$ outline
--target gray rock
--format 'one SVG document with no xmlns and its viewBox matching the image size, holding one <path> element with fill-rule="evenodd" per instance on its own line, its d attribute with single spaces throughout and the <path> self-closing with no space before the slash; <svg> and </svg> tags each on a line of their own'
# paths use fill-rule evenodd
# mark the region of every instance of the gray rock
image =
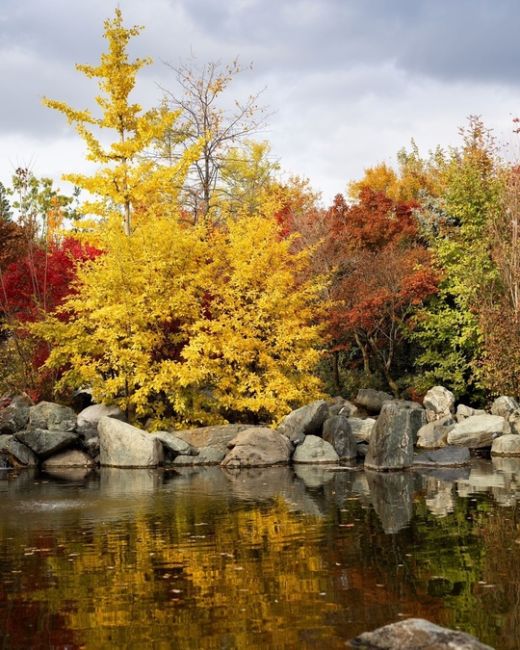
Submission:
<svg viewBox="0 0 520 650">
<path fill-rule="evenodd" d="M 368 451 L 365 461 L 365 467 L 378 470 L 400 469 L 413 465 L 413 447 L 416 434 L 424 422 L 425 415 L 423 408 L 415 408 L 414 403 L 398 401 L 392 401 L 384 404 L 370 439 Z"/>
<path fill-rule="evenodd" d="M 384 402 L 394 399 L 391 395 L 385 392 L 379 391 L 372 389 L 360 389 L 354 401 L 356 405 L 360 406 L 367 410 L 369 413 L 376 414 L 380 413 Z"/>
<path fill-rule="evenodd" d="M 495 439 L 492 444 L 491 451 L 491 455 L 504 456 L 520 456 L 520 435 L 514 434 L 506 434 Z"/>
<path fill-rule="evenodd" d="M 508 420 L 512 434 L 520 435 L 520 409 L 517 409 L 510 414 Z"/>
<path fill-rule="evenodd" d="M 32 401 L 26 395 L 17 395 L 11 398 L 8 405 L 0 409 L 0 434 L 13 434 L 25 429 L 29 420 L 29 410 L 33 405 Z"/>
<path fill-rule="evenodd" d="M 490 447 L 494 439 L 502 435 L 507 424 L 506 420 L 501 416 L 485 414 L 486 415 L 474 415 L 456 424 L 448 434 L 448 444 L 467 447 L 471 449 Z"/>
<path fill-rule="evenodd" d="M 31 449 L 17 440 L 14 435 L 2 435 L 0 438 L 0 451 L 9 455 L 15 459 L 18 463 L 30 467 L 38 466 L 38 458 Z"/>
<path fill-rule="evenodd" d="M 11 458 L 6 454 L 0 452 L 0 470 L 9 470 L 13 468 L 13 466 Z"/>
<path fill-rule="evenodd" d="M 357 449 L 356 440 L 351 431 L 349 420 L 341 415 L 337 415 L 328 418 L 324 423 L 322 436 L 324 441 L 329 442 L 340 458 L 347 459 L 356 458 L 357 454 Z"/>
<path fill-rule="evenodd" d="M 67 450 L 51 457 L 45 460 L 42 466 L 45 469 L 56 467 L 93 467 L 95 464 L 92 458 L 84 451 L 75 449 L 76 450 Z"/>
<path fill-rule="evenodd" d="M 29 409 L 29 429 L 41 429 L 50 431 L 71 432 L 75 430 L 77 418 L 76 413 L 70 408 L 59 404 L 43 401 Z"/>
<path fill-rule="evenodd" d="M 178 455 L 174 460 L 172 464 L 178 466 L 219 465 L 223 460 L 228 452 L 228 448 L 223 445 L 214 445 L 212 446 L 200 448 L 198 455 Z"/>
<path fill-rule="evenodd" d="M 349 418 L 352 417 L 360 417 L 362 411 L 354 404 L 348 400 L 343 400 L 343 407 L 339 410 L 338 414 Z"/>
<path fill-rule="evenodd" d="M 78 442 L 78 438 L 76 434 L 70 431 L 51 431 L 43 429 L 33 429 L 15 433 L 15 438 L 35 453 L 39 459 L 45 459 L 58 452 Z"/>
<path fill-rule="evenodd" d="M 372 418 L 360 419 L 362 418 L 348 417 L 348 425 L 353 436 L 357 442 L 369 442 L 371 436 L 375 426 L 376 420 Z"/>
<path fill-rule="evenodd" d="M 436 625 L 426 620 L 411 618 L 388 625 L 371 632 L 365 632 L 349 642 L 353 648 L 364 648 L 372 650 L 439 650 L 443 649 L 450 650 L 494 650 L 489 646 L 483 644 L 474 637 L 463 632 L 453 630 Z"/>
<path fill-rule="evenodd" d="M 217 425 L 184 430 L 175 431 L 175 435 L 183 440 L 193 447 L 200 448 L 217 445 L 217 446 L 226 445 L 240 432 L 250 428 L 251 425 L 237 424 L 231 425 Z"/>
<path fill-rule="evenodd" d="M 85 441 L 83 446 L 87 452 L 91 457 L 91 458 L 96 459 L 99 455 L 100 449 L 99 436 L 95 436 L 97 437 L 92 437 Z"/>
<path fill-rule="evenodd" d="M 486 414 L 486 411 L 482 409 L 476 409 L 472 407 L 462 404 L 458 404 L 456 411 L 456 418 L 457 422 L 461 422 L 465 419 L 474 415 L 482 415 Z"/>
<path fill-rule="evenodd" d="M 329 415 L 329 408 L 327 402 L 323 400 L 318 400 L 291 412 L 282 421 L 278 428 L 278 432 L 284 435 L 294 444 L 300 444 L 306 435 L 321 435 L 323 423 Z"/>
<path fill-rule="evenodd" d="M 288 463 L 291 449 L 291 445 L 287 437 L 271 429 L 259 427 L 253 427 L 240 432 L 228 445 L 232 448 L 222 461 L 222 465 L 228 467 L 248 467 L 265 466 Z"/>
<path fill-rule="evenodd" d="M 332 463 L 337 464 L 339 461 L 339 456 L 332 445 L 325 440 L 317 436 L 311 435 L 307 435 L 302 443 L 296 447 L 292 459 L 294 463 Z"/>
<path fill-rule="evenodd" d="M 98 425 L 100 448 L 100 462 L 102 466 L 121 467 L 134 467 L 138 468 L 155 467 L 163 462 L 163 447 L 161 443 L 156 437 L 127 423 L 105 416 L 100 419 Z"/>
<path fill-rule="evenodd" d="M 447 445 L 447 436 L 455 424 L 455 421 L 452 415 L 448 415 L 436 420 L 432 421 L 422 426 L 417 433 L 417 447 L 432 449 L 441 448 Z"/>
<path fill-rule="evenodd" d="M 159 431 L 151 434 L 159 440 L 167 451 L 171 452 L 172 455 L 196 455 L 196 450 L 187 442 L 173 433 L 164 431 Z"/>
<path fill-rule="evenodd" d="M 460 447 L 451 447 L 449 446 L 444 448 L 421 452 L 414 454 L 414 466 L 422 466 L 426 467 L 435 466 L 442 466 L 446 467 L 455 466 L 461 466 L 469 463 L 471 459 L 470 453 L 468 448 Z"/>
<path fill-rule="evenodd" d="M 508 396 L 501 396 L 495 399 L 491 407 L 491 414 L 498 416 L 501 416 L 507 419 L 514 411 L 520 408 L 520 406 L 515 398 Z"/>
<path fill-rule="evenodd" d="M 455 404 L 455 397 L 453 393 L 447 389 L 441 386 L 435 386 L 428 391 L 424 397 L 423 404 L 428 413 L 428 421 L 434 421 L 450 414 L 454 412 Z"/>
<path fill-rule="evenodd" d="M 115 418 L 125 422 L 125 417 L 121 410 L 116 405 L 108 406 L 101 404 L 94 404 L 82 410 L 77 416 L 76 432 L 86 440 L 92 437 L 98 436 L 98 431 L 97 429 L 100 418 L 105 416 Z"/>
<path fill-rule="evenodd" d="M 328 418 L 339 414 L 340 410 L 344 407 L 345 399 L 339 396 L 337 396 L 328 401 Z"/>
</svg>

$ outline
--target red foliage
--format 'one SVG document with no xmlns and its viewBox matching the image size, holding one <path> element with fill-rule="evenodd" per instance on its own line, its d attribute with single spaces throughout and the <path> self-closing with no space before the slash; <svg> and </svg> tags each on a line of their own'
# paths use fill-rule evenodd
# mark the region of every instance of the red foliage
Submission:
<svg viewBox="0 0 520 650">
<path fill-rule="evenodd" d="M 3 275 L 0 291 L 0 304 L 4 313 L 22 322 L 33 322 L 39 318 L 42 313 L 54 311 L 71 292 L 71 286 L 75 277 L 76 265 L 80 262 L 94 258 L 99 255 L 100 251 L 73 238 L 67 238 L 58 244 L 51 244 L 48 251 L 34 244 L 25 256 L 10 264 Z"/>
</svg>

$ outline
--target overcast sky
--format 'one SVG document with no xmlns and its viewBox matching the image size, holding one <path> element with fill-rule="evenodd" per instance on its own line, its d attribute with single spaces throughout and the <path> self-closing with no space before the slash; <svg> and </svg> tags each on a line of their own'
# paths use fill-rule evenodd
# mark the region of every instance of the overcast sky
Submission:
<svg viewBox="0 0 520 650">
<path fill-rule="evenodd" d="M 119 0 L 126 24 L 141 24 L 146 28 L 132 45 L 132 54 L 151 56 L 155 63 L 142 74 L 136 98 L 148 108 L 158 103 L 162 94 L 157 84 L 175 90 L 175 78 L 164 62 L 175 64 L 192 54 L 201 62 L 239 58 L 245 64 L 253 62 L 253 70 L 239 75 L 230 91 L 237 99 L 264 88 L 262 99 L 272 113 L 262 137 L 271 141 L 273 154 L 287 172 L 307 177 L 327 201 L 367 168 L 379 161 L 394 162 L 396 152 L 414 138 L 424 154 L 438 144 L 445 146 L 458 143 L 458 129 L 470 114 L 480 114 L 502 142 L 511 142 L 512 152 L 517 150 L 510 120 L 520 113 L 520 3 L 516 0 Z M 82 143 L 67 126 L 63 116 L 41 106 L 42 96 L 65 100 L 79 108 L 89 107 L 96 87 L 73 68 L 75 63 L 96 63 L 103 46 L 103 20 L 112 15 L 116 4 L 109 0 L 0 0 L 0 180 L 7 183 L 16 166 L 30 166 L 35 174 L 59 178 L 62 173 L 84 170 Z"/>
</svg>

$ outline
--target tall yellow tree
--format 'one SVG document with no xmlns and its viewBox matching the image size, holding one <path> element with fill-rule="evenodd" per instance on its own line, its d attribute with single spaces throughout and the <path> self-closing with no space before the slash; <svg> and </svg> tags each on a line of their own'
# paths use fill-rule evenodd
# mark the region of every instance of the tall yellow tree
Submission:
<svg viewBox="0 0 520 650">
<path fill-rule="evenodd" d="M 109 50 L 102 54 L 98 66 L 79 64 L 75 67 L 89 78 L 97 80 L 100 93 L 95 98 L 100 116 L 88 109 L 78 110 L 61 101 L 44 99 L 46 105 L 63 113 L 87 145 L 87 159 L 99 165 L 98 170 L 91 175 L 79 174 L 66 174 L 63 178 L 89 193 L 91 198 L 82 205 L 83 213 L 100 217 L 104 221 L 114 219 L 123 223 L 125 234 L 130 235 L 136 222 L 151 215 L 177 213 L 177 195 L 188 168 L 198 156 L 198 143 L 192 143 L 174 165 L 158 165 L 153 157 L 143 155 L 172 128 L 181 111 L 169 111 L 164 107 L 144 111 L 139 104 L 131 102 L 130 96 L 135 86 L 137 72 L 152 61 L 148 58 L 129 60 L 127 48 L 130 39 L 138 35 L 142 29 L 138 26 L 124 27 L 121 9 L 116 9 L 114 18 L 104 21 L 104 34 Z M 104 145 L 104 134 L 108 131 L 114 139 L 109 145 Z"/>
</svg>

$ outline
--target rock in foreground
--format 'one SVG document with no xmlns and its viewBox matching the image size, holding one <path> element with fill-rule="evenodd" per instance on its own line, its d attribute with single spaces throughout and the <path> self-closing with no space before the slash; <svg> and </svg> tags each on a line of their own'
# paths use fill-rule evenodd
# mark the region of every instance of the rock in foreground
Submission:
<svg viewBox="0 0 520 650">
<path fill-rule="evenodd" d="M 329 463 L 337 464 L 339 461 L 339 455 L 331 444 L 318 436 L 308 435 L 305 439 L 302 444 L 296 447 L 293 457 L 293 463 Z"/>
<path fill-rule="evenodd" d="M 361 634 L 350 642 L 352 647 L 372 650 L 494 650 L 490 646 L 483 644 L 474 637 L 466 633 L 445 628 L 434 624 L 426 620 L 412 618 L 385 626 L 374 631 Z"/>
<path fill-rule="evenodd" d="M 155 437 L 133 426 L 110 417 L 103 416 L 99 421 L 98 425 L 100 449 L 100 462 L 101 466 L 125 467 L 157 467 L 163 460 L 163 448 L 161 442 Z"/>
</svg>

